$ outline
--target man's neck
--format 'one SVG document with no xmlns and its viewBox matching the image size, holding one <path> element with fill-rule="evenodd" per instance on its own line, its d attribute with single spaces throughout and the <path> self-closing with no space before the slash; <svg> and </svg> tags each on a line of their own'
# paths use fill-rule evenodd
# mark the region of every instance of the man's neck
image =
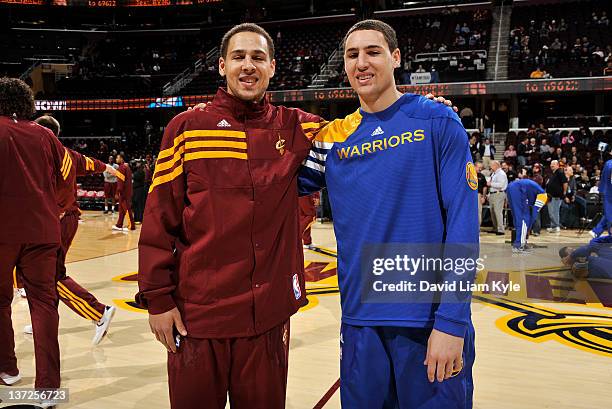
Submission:
<svg viewBox="0 0 612 409">
<path fill-rule="evenodd" d="M 399 99 L 403 94 L 400 92 L 394 86 L 377 97 L 370 99 L 365 99 L 361 97 L 360 98 L 361 109 L 366 112 L 370 113 L 374 113 L 378 112 L 383 111 L 389 107 Z"/>
</svg>

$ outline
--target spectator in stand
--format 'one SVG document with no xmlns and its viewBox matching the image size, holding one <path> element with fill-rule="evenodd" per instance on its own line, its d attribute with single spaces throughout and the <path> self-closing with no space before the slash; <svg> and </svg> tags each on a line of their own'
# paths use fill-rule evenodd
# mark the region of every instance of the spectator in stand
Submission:
<svg viewBox="0 0 612 409">
<path fill-rule="evenodd" d="M 549 216 L 551 221 L 551 226 L 546 230 L 550 233 L 556 233 L 560 232 L 560 207 L 568 187 L 568 182 L 563 170 L 561 169 L 557 160 L 553 160 L 550 166 L 552 174 L 546 185 L 546 192 L 551 198 L 548 207 Z"/>
<path fill-rule="evenodd" d="M 459 117 L 461 118 L 461 122 L 463 123 L 464 127 L 469 129 L 474 127 L 474 114 L 472 110 L 469 106 L 464 107 L 459 113 Z"/>
<path fill-rule="evenodd" d="M 485 137 L 484 143 L 480 145 L 480 156 L 483 162 L 485 169 L 489 169 L 491 163 L 494 159 L 495 153 L 495 146 L 491 144 L 490 139 Z"/>
<path fill-rule="evenodd" d="M 478 204 L 479 226 L 480 226 L 482 222 L 482 207 L 486 200 L 488 189 L 486 178 L 482 173 L 483 169 L 483 165 L 481 161 L 477 161 L 475 166 L 476 168 L 478 180 Z"/>
<path fill-rule="evenodd" d="M 502 162 L 501 166 L 503 171 L 506 175 L 508 183 L 510 183 L 514 181 L 518 178 L 518 174 L 515 170 L 513 165 L 510 163 L 506 162 Z"/>
<path fill-rule="evenodd" d="M 574 225 L 571 215 L 573 209 L 576 208 L 578 216 L 582 219 L 586 219 L 586 200 L 577 194 L 578 186 L 576 178 L 575 179 L 573 168 L 570 166 L 566 166 L 564 170 L 564 174 L 567 180 L 568 187 L 560 209 L 560 213 L 561 225 L 568 227 Z"/>
<path fill-rule="evenodd" d="M 414 72 L 419 73 L 423 73 L 427 72 L 423 67 L 422 65 L 419 65 L 416 71 Z"/>
<path fill-rule="evenodd" d="M 517 152 L 513 145 L 509 145 L 507 149 L 504 152 L 504 161 L 507 162 L 512 163 L 516 163 L 517 159 Z"/>
<path fill-rule="evenodd" d="M 604 76 L 612 75 L 612 59 L 608 59 L 607 64 L 608 65 L 604 68 L 603 73 Z"/>
<path fill-rule="evenodd" d="M 470 140 L 470 149 L 472 160 L 475 163 L 481 160 L 480 151 L 479 153 L 480 145 L 480 141 L 479 143 L 480 135 L 478 132 L 474 132 L 471 137 Z"/>
<path fill-rule="evenodd" d="M 527 161 L 528 151 L 527 153 L 529 138 L 525 137 L 521 141 L 518 146 L 517 155 L 517 162 L 520 167 L 525 166 Z"/>
<path fill-rule="evenodd" d="M 554 155 L 555 155 L 555 148 L 550 146 L 548 152 L 545 152 L 541 153 L 540 158 L 541 163 L 547 168 L 549 167 Z"/>
<path fill-rule="evenodd" d="M 528 163 L 531 164 L 536 162 L 539 161 L 539 149 L 536 142 L 536 138 L 532 137 L 529 142 L 529 144 L 527 147 L 526 153 L 528 158 Z"/>
<path fill-rule="evenodd" d="M 596 166 L 594 166 L 593 173 L 593 174 L 590 179 L 591 187 L 593 188 L 597 188 L 599 184 L 601 174 L 601 170 Z"/>
<path fill-rule="evenodd" d="M 104 143 L 104 141 L 100 141 L 99 148 L 97 153 L 97 157 L 100 158 L 104 158 L 108 156 L 109 149 L 107 144 Z"/>
<path fill-rule="evenodd" d="M 540 70 L 540 67 L 538 67 L 530 74 L 530 78 L 533 79 L 539 79 L 543 78 L 544 74 L 544 72 Z"/>
<path fill-rule="evenodd" d="M 508 185 L 507 177 L 503 170 L 502 170 L 498 161 L 493 160 L 490 162 L 492 173 L 490 179 L 487 185 L 490 188 L 488 197 L 493 225 L 493 230 L 490 232 L 499 235 L 505 235 L 505 230 L 503 220 L 503 209 L 506 198 L 506 194 L 505 192 Z"/>
<path fill-rule="evenodd" d="M 577 191 L 580 192 L 587 193 L 589 192 L 591 187 L 590 180 L 588 173 L 588 170 L 584 169 L 580 172 L 580 176 L 577 181 Z"/>
<path fill-rule="evenodd" d="M 547 139 L 543 138 L 541 141 L 541 146 L 540 144 L 539 151 L 540 155 L 544 154 L 550 151 L 550 147 L 548 144 L 548 143 Z"/>
<path fill-rule="evenodd" d="M 533 166 L 530 178 L 532 180 L 536 183 L 541 187 L 544 187 L 544 179 L 542 175 L 542 168 L 540 164 L 536 162 Z M 539 236 L 541 231 L 541 216 L 539 211 L 532 228 L 532 236 Z"/>
</svg>

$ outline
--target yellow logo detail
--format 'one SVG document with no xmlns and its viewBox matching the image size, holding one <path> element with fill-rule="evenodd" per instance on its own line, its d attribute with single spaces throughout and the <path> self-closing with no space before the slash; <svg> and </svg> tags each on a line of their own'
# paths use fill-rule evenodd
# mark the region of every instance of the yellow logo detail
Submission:
<svg viewBox="0 0 612 409">
<path fill-rule="evenodd" d="M 403 144 L 423 141 L 425 138 L 424 129 L 416 129 L 418 130 L 405 132 L 398 136 L 396 135 L 381 139 L 374 140 L 370 142 L 365 142 L 360 145 L 355 145 L 343 147 L 337 150 L 337 154 L 341 160 L 350 158 L 354 156 L 361 156 L 374 153 L 378 151 L 383 151 L 388 149 L 397 147 Z"/>
<path fill-rule="evenodd" d="M 478 181 L 477 172 L 473 163 L 469 161 L 466 165 L 466 179 L 469 187 L 473 190 L 477 190 L 478 188 Z"/>
<path fill-rule="evenodd" d="M 286 141 L 283 139 L 281 137 L 280 132 L 278 135 L 278 140 L 276 143 L 276 148 L 279 152 L 281 156 L 283 156 L 285 152 L 285 145 Z"/>
</svg>

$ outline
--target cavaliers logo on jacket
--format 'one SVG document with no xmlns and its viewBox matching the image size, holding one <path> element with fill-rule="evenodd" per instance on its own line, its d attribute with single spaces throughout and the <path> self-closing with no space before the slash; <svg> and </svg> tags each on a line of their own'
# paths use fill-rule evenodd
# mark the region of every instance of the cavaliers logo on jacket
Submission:
<svg viewBox="0 0 612 409">
<path fill-rule="evenodd" d="M 324 122 L 318 117 L 299 110 L 273 106 L 266 99 L 258 104 L 241 101 L 220 88 L 213 102 L 204 109 L 181 113 L 171 121 L 165 132 L 147 202 L 140 240 L 139 281 L 140 291 L 136 299 L 152 313 L 162 313 L 178 305 L 190 336 L 202 338 L 244 337 L 262 333 L 282 323 L 306 303 L 304 287 L 303 256 L 298 220 L 297 172 L 312 146 L 312 135 Z M 282 154 L 278 147 L 279 139 L 283 141 Z"/>
</svg>

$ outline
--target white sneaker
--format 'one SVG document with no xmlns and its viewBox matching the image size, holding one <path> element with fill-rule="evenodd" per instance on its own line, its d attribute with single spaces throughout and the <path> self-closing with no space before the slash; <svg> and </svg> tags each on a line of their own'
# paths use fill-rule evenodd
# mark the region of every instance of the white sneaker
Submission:
<svg viewBox="0 0 612 409">
<path fill-rule="evenodd" d="M 123 227 L 122 230 L 124 232 L 129 232 L 130 231 L 129 228 L 125 227 Z"/>
<path fill-rule="evenodd" d="M 598 237 L 596 233 L 592 230 L 590 232 L 589 230 L 589 234 L 592 238 L 596 238 Z"/>
<path fill-rule="evenodd" d="M 113 225 L 112 228 L 112 230 L 117 231 L 123 231 L 123 228 L 121 227 L 119 227 L 115 225 Z"/>
<path fill-rule="evenodd" d="M 552 233 L 554 229 L 552 228 L 548 228 L 546 230 L 548 233 Z"/>
<path fill-rule="evenodd" d="M 24 288 L 17 288 L 17 293 L 23 298 L 27 298 L 26 291 Z"/>
<path fill-rule="evenodd" d="M 31 324 L 24 326 L 23 331 L 26 334 L 33 334 L 33 328 Z"/>
<path fill-rule="evenodd" d="M 116 311 L 116 307 L 112 306 L 106 306 L 105 311 L 102 317 L 99 321 L 95 323 L 96 325 L 96 330 L 92 342 L 93 345 L 98 345 L 107 333 L 110 324 L 113 318 Z"/>
<path fill-rule="evenodd" d="M 552 232 L 555 233 L 559 233 L 561 230 L 561 228 L 559 227 L 557 227 L 553 229 Z"/>
<path fill-rule="evenodd" d="M 1 373 L 0 374 L 0 383 L 2 383 L 9 386 L 14 384 L 20 381 L 21 377 L 19 373 L 18 374 L 13 376 L 8 374 L 4 372 L 3 372 Z"/>
</svg>

